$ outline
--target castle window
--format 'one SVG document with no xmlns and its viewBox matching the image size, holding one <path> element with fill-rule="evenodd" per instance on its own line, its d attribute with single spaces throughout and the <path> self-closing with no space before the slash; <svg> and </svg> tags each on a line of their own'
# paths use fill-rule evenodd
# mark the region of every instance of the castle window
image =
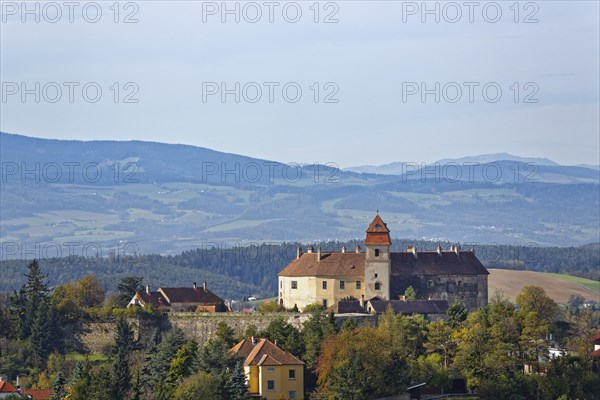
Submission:
<svg viewBox="0 0 600 400">
<path fill-rule="evenodd" d="M 375 290 L 380 290 L 381 284 L 378 282 L 376 282 L 375 285 Z"/>
<path fill-rule="evenodd" d="M 284 287 L 283 286 L 283 281 L 280 281 L 280 288 Z"/>
<path fill-rule="evenodd" d="M 289 369 L 291 370 L 288 370 L 288 379 L 290 380 L 294 380 L 296 379 L 296 375 L 295 372 L 297 372 L 293 369 Z"/>
<path fill-rule="evenodd" d="M 356 281 L 356 289 L 361 289 L 361 281 Z"/>
<path fill-rule="evenodd" d="M 295 391 L 289 391 L 288 393 L 288 397 L 293 400 L 297 398 L 297 392 Z"/>
<path fill-rule="evenodd" d="M 273 380 L 268 380 L 267 383 L 267 391 L 274 391 L 275 389 L 275 381 Z"/>
<path fill-rule="evenodd" d="M 375 257 L 379 257 L 380 253 L 380 250 L 379 249 L 375 249 Z"/>
<path fill-rule="evenodd" d="M 297 281 L 291 281 L 291 289 L 297 289 Z"/>
<path fill-rule="evenodd" d="M 322 303 L 325 309 L 326 308 L 328 307 L 328 303 L 327 299 L 323 299 L 322 302 Z"/>
<path fill-rule="evenodd" d="M 343 290 L 345 289 L 345 281 L 341 280 L 339 284 L 340 285 L 340 289 Z"/>
<path fill-rule="evenodd" d="M 322 281 L 322 288 L 323 290 L 327 290 L 327 281 Z"/>
<path fill-rule="evenodd" d="M 434 284 L 433 280 L 428 280 L 427 285 L 428 288 L 432 288 L 434 285 Z"/>
<path fill-rule="evenodd" d="M 378 274 L 376 272 L 374 275 L 374 278 L 378 278 Z"/>
</svg>

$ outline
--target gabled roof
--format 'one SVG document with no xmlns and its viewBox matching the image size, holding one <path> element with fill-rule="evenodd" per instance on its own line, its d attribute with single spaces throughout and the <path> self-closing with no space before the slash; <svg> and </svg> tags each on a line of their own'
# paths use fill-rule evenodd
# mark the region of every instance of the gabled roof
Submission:
<svg viewBox="0 0 600 400">
<path fill-rule="evenodd" d="M 247 338 L 235 345 L 229 352 L 242 358 L 245 366 L 255 365 L 260 366 L 294 365 L 304 365 L 303 362 L 291 354 L 284 351 L 268 340 L 264 339 L 256 340 L 252 338 Z"/>
<path fill-rule="evenodd" d="M 336 252 L 334 253 L 321 253 L 321 260 L 318 260 L 318 253 L 305 253 L 290 262 L 278 275 L 283 276 L 349 276 L 364 277 L 365 253 L 354 253 L 348 252 L 346 253 Z"/>
<path fill-rule="evenodd" d="M 150 292 L 148 293 L 144 291 L 142 292 L 137 292 L 136 295 L 146 304 L 150 304 L 153 308 L 157 308 L 167 306 L 169 306 L 169 302 L 164 298 L 161 292 Z"/>
<path fill-rule="evenodd" d="M 447 300 L 414 300 L 410 301 L 392 300 L 387 301 L 376 299 L 372 299 L 368 302 L 376 313 L 383 313 L 387 310 L 388 306 L 391 306 L 394 313 L 399 314 L 404 314 L 408 315 L 415 314 L 445 314 L 449 306 Z"/>
<path fill-rule="evenodd" d="M 0 381 L 0 393 L 16 393 L 16 388 L 9 382 L 4 381 Z"/>
<path fill-rule="evenodd" d="M 22 392 L 23 395 L 29 395 L 35 400 L 50 400 L 53 394 L 53 389 L 49 388 L 50 389 L 23 389 Z"/>
<path fill-rule="evenodd" d="M 365 245 L 391 245 L 390 232 L 386 225 L 378 214 L 377 214 L 369 226 L 366 232 L 367 233 L 365 241 Z"/>
<path fill-rule="evenodd" d="M 181 287 L 177 288 L 159 288 L 159 290 L 166 299 L 171 303 L 194 303 L 215 304 L 219 304 L 223 302 L 221 298 L 209 290 L 202 287 Z"/>
</svg>

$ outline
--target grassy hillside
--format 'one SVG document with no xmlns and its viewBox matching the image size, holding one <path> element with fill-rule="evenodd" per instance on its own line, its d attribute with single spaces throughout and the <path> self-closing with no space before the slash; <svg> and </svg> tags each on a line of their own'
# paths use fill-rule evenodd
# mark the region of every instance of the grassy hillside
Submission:
<svg viewBox="0 0 600 400">
<path fill-rule="evenodd" d="M 507 296 L 514 301 L 519 292 L 526 286 L 531 285 L 535 285 L 543 287 L 548 295 L 558 303 L 565 303 L 572 294 L 583 296 L 587 300 L 591 300 L 600 301 L 600 282 L 590 280 L 567 275 L 526 271 L 520 271 L 497 269 L 489 269 L 490 273 L 489 280 L 489 297 L 493 296 L 494 292 L 498 290 L 502 291 Z"/>
</svg>

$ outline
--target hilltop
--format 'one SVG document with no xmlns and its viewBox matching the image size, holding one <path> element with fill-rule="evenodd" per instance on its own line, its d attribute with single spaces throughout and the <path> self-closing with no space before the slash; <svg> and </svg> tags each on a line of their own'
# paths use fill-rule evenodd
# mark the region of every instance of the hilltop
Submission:
<svg viewBox="0 0 600 400">
<path fill-rule="evenodd" d="M 579 245 L 599 241 L 600 208 L 598 171 L 591 168 L 542 165 L 533 170 L 529 164 L 518 161 L 499 161 L 492 167 L 483 166 L 473 171 L 464 165 L 460 171 L 440 170 L 435 173 L 412 170 L 401 176 L 358 173 L 340 170 L 334 165 L 292 165 L 192 146 L 136 141 L 83 141 L 43 139 L 0 133 L 2 172 L 0 203 L 2 258 L 19 258 L 28 250 L 41 258 L 58 252 L 53 248 L 43 253 L 44 246 L 53 242 L 67 256 L 67 243 L 75 243 L 78 256 L 86 244 L 102 247 L 103 256 L 113 252 L 174 254 L 216 242 L 221 246 L 239 243 L 296 241 L 311 242 L 361 238 L 374 210 L 381 210 L 395 237 L 482 244 Z"/>
</svg>

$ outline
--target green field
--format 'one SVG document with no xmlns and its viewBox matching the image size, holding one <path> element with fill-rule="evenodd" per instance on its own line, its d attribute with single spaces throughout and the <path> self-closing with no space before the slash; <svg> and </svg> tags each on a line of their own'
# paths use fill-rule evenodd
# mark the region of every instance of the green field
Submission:
<svg viewBox="0 0 600 400">
<path fill-rule="evenodd" d="M 548 273 L 543 274 L 561 278 L 570 281 L 574 282 L 592 290 L 600 294 L 600 281 L 595 281 L 587 279 L 569 275 L 562 274 Z"/>
</svg>

